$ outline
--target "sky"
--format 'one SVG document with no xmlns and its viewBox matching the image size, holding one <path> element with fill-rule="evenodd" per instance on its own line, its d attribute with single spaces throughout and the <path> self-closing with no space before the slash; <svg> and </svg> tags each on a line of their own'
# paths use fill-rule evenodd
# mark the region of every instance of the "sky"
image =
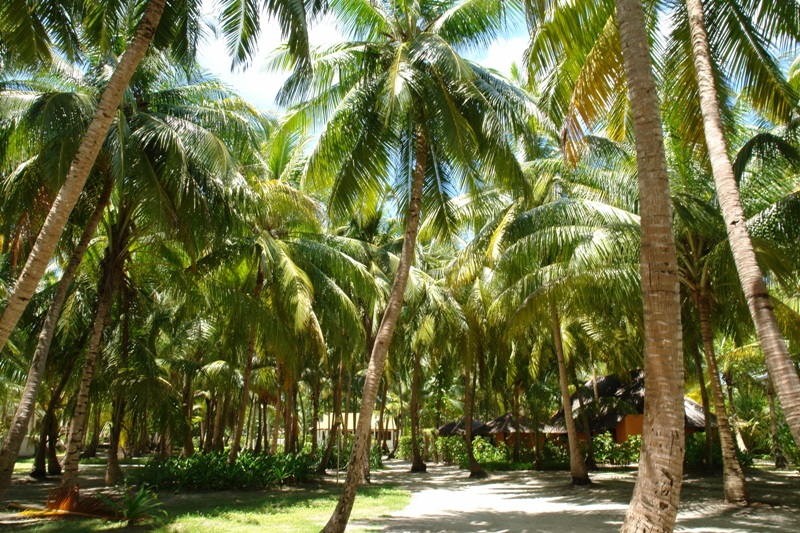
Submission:
<svg viewBox="0 0 800 533">
<path fill-rule="evenodd" d="M 262 111 L 280 111 L 273 101 L 288 73 L 267 72 L 264 68 L 267 56 L 281 43 L 280 34 L 274 21 L 264 21 L 262 29 L 262 33 L 255 58 L 251 66 L 245 71 L 231 71 L 231 60 L 226 51 L 224 40 L 220 38 L 215 38 L 210 31 L 199 49 L 199 62 L 202 67 L 217 76 L 247 101 Z M 512 63 L 521 63 L 522 55 L 529 41 L 523 24 L 514 33 L 497 41 L 482 53 L 467 57 L 506 76 L 510 73 Z M 309 37 L 312 45 L 330 45 L 345 39 L 329 17 L 311 26 Z M 210 19 L 216 19 L 213 0 L 204 0 L 203 12 Z"/>
</svg>

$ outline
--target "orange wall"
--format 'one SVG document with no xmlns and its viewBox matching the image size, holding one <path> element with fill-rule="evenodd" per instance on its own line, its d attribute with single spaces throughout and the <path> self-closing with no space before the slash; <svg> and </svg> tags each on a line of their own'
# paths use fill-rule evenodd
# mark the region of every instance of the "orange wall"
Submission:
<svg viewBox="0 0 800 533">
<path fill-rule="evenodd" d="M 636 435 L 641 435 L 643 431 L 643 414 L 628 414 L 618 423 L 615 429 L 616 431 L 616 442 L 621 443 L 625 442 L 629 436 Z"/>
</svg>

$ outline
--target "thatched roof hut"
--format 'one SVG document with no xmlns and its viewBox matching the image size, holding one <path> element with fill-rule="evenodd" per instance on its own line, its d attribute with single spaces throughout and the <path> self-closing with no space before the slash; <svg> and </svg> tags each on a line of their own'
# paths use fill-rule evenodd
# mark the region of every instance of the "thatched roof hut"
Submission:
<svg viewBox="0 0 800 533">
<path fill-rule="evenodd" d="M 599 401 L 595 401 L 594 387 L 591 381 L 587 382 L 572 395 L 572 407 L 579 431 L 584 429 L 577 414 L 582 402 L 593 434 L 616 430 L 619 434 L 620 426 L 643 414 L 645 393 L 643 371 L 634 369 L 624 380 L 614 375 L 599 377 L 596 384 Z M 684 405 L 686 430 L 705 431 L 705 420 L 702 406 L 690 398 L 684 397 Z M 551 417 L 550 422 L 554 433 L 566 433 L 563 407 Z M 627 429 L 623 432 L 628 435 L 636 434 Z"/>
<path fill-rule="evenodd" d="M 465 431 L 465 419 L 463 416 L 460 420 L 452 421 L 440 427 L 437 431 L 439 436 L 445 437 L 450 436 L 457 436 L 464 435 Z M 484 424 L 478 420 L 472 419 L 472 434 L 474 435 L 475 430 Z"/>
<path fill-rule="evenodd" d="M 519 427 L 517 427 L 516 420 L 514 414 L 509 412 L 488 422 L 475 430 L 473 434 L 478 435 L 507 434 L 514 433 L 523 433 L 528 434 L 535 433 L 534 425 L 524 416 L 520 416 L 519 423 Z"/>
</svg>

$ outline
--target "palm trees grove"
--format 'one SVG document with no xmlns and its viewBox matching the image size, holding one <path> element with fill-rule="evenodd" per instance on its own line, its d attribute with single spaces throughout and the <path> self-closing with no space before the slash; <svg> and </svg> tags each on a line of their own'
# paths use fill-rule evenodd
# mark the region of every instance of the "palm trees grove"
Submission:
<svg viewBox="0 0 800 533">
<path fill-rule="evenodd" d="M 673 531 L 679 509 L 685 468 L 722 473 L 719 497 L 732 505 L 749 505 L 747 470 L 755 460 L 783 468 L 800 460 L 800 9 L 798 1 L 692 0 L 653 3 L 637 0 L 4 0 L 0 13 L 0 501 L 21 478 L 54 479 L 64 494 L 85 485 L 86 460 L 102 461 L 104 484 L 160 489 L 270 487 L 335 474 L 337 503 L 322 531 L 345 532 L 358 495 L 387 457 L 410 460 L 408 476 L 423 478 L 433 463 L 460 463 L 465 477 L 481 479 L 499 462 L 509 469 L 560 470 L 579 496 L 598 489 L 591 478 L 612 450 L 629 450 L 639 470 L 622 531 Z M 203 65 L 202 47 L 211 38 L 224 42 L 231 69 L 245 72 L 261 62 L 281 85 L 273 111 L 260 110 Z M 509 72 L 498 72 L 481 60 L 494 45 L 524 41 Z M 609 382 L 630 386 L 644 375 L 640 411 L 602 389 Z M 640 418 L 638 430 L 614 444 L 608 413 Z M 166 471 L 169 465 L 229 472 L 229 482 Z M 336 28 L 337 42 L 316 45 L 316 25 Z M 689 422 L 688 405 L 697 405 L 703 436 Z M 258 48 L 263 37 L 283 41 L 275 51 Z"/>
</svg>

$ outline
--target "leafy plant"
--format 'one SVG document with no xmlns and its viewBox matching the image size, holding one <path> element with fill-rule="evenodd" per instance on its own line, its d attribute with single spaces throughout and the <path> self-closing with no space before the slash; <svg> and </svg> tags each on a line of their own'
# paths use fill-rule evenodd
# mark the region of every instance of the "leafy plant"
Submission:
<svg viewBox="0 0 800 533">
<path fill-rule="evenodd" d="M 141 484 L 139 490 L 135 493 L 126 486 L 123 492 L 123 496 L 120 501 L 115 501 L 108 497 L 102 494 L 98 495 L 100 499 L 122 518 L 126 520 L 128 526 L 139 524 L 145 522 L 154 522 L 157 524 L 163 524 L 166 520 L 168 516 L 165 510 L 161 509 L 162 505 L 158 500 L 157 495 L 144 484 Z"/>
</svg>

